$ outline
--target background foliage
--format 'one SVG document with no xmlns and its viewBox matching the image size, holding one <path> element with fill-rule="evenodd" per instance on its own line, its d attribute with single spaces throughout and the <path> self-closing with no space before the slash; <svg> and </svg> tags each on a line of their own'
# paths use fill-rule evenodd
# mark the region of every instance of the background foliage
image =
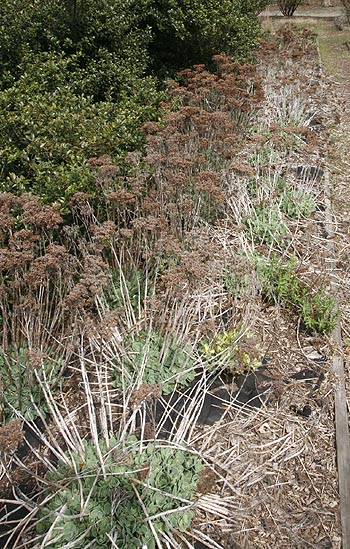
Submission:
<svg viewBox="0 0 350 549">
<path fill-rule="evenodd" d="M 152 60 L 157 68 L 163 68 L 169 65 L 178 69 L 196 63 L 209 63 L 214 54 L 225 52 L 240 60 L 246 59 L 251 53 L 252 48 L 256 47 L 259 34 L 259 24 L 256 16 L 269 2 L 265 0 L 251 1 L 223 0 L 219 2 L 211 0 L 146 0 L 147 11 L 146 22 L 152 29 L 153 37 L 150 49 Z"/>
<path fill-rule="evenodd" d="M 174 75 L 174 71 L 194 63 L 209 63 L 214 54 L 224 52 L 240 60 L 250 55 L 259 38 L 258 12 L 266 5 L 267 0 L 238 2 L 234 0 L 215 1 L 161 0 L 75 0 L 71 2 L 67 0 L 4 0 L 0 16 L 0 121 L 2 129 L 0 140 L 0 176 L 5 190 L 16 193 L 32 192 L 40 196 L 46 203 L 59 202 L 64 203 L 75 191 L 92 191 L 91 179 L 86 164 L 87 158 L 108 154 L 119 164 L 124 152 L 140 149 L 143 144 L 142 125 L 147 121 L 161 118 L 158 106 L 162 96 L 162 78 Z"/>
</svg>

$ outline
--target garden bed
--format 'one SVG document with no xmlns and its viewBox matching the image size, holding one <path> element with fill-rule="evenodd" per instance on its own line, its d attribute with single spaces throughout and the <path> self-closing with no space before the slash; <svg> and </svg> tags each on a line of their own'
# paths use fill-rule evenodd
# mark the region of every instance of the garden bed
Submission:
<svg viewBox="0 0 350 549">
<path fill-rule="evenodd" d="M 90 159 L 90 169 L 101 197 L 99 202 L 84 194 L 73 197 L 71 226 L 64 224 L 55 208 L 43 207 L 31 197 L 2 196 L 2 254 L 8 270 L 3 280 L 3 369 L 9 373 L 1 410 L 7 426 L 1 428 L 2 460 L 1 488 L 9 515 L 2 515 L 2 526 L 15 525 L 5 540 L 4 547 L 142 547 L 245 547 L 340 547 L 341 540 L 334 442 L 332 344 L 330 337 L 337 320 L 329 279 L 324 185 L 330 132 L 337 122 L 338 106 L 331 98 L 333 87 L 321 69 L 313 35 L 285 27 L 262 46 L 257 66 L 240 66 L 216 55 L 217 73 L 209 74 L 202 65 L 182 73 L 180 83 L 173 85 L 165 124 L 147 124 L 147 154 L 130 154 L 127 177 L 107 157 Z M 19 379 L 24 379 L 32 393 L 25 393 Z M 14 507 L 22 516 L 11 516 Z"/>
</svg>

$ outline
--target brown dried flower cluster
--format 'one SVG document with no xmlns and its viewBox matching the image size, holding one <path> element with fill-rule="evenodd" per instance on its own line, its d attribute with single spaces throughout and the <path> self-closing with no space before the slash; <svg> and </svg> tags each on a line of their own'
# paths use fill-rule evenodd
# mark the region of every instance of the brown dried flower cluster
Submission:
<svg viewBox="0 0 350 549">
<path fill-rule="evenodd" d="M 280 28 L 261 45 L 260 56 L 265 62 L 272 58 L 276 63 L 276 52 L 280 59 L 281 65 L 287 57 L 296 61 L 302 59 L 304 63 L 309 58 L 313 58 L 317 56 L 315 41 L 315 35 L 308 29 L 306 27 L 298 28 L 294 25 L 285 25 Z"/>
<path fill-rule="evenodd" d="M 189 236 L 202 221 L 211 222 L 222 216 L 225 207 L 224 176 L 225 169 L 235 161 L 246 127 L 247 117 L 257 109 L 263 97 L 262 85 L 253 66 L 234 63 L 226 55 L 218 55 L 213 58 L 218 69 L 211 74 L 202 64 L 179 73 L 179 81 L 169 84 L 170 103 L 163 105 L 167 114 L 164 125 L 152 122 L 145 124 L 146 149 L 144 158 L 138 153 L 128 154 L 127 163 L 130 168 L 129 175 L 122 177 L 108 156 L 89 160 L 91 172 L 96 181 L 97 189 L 103 190 L 103 208 L 96 217 L 107 220 L 116 243 L 138 262 L 160 267 L 162 274 L 160 284 L 162 288 L 182 291 L 193 287 L 207 276 L 206 263 L 209 259 L 202 254 L 192 256 L 191 251 L 195 241 Z M 102 229 L 95 221 L 90 226 L 93 240 L 104 243 L 101 237 Z M 88 197 L 78 198 L 78 207 L 87 209 Z M 83 303 L 87 298 L 75 288 L 75 297 L 81 296 Z M 115 236 L 112 223 L 118 229 Z"/>
<path fill-rule="evenodd" d="M 21 421 L 18 419 L 13 421 L 6 425 L 0 426 L 0 452 L 9 453 L 16 451 L 19 445 L 23 442 L 24 438 L 24 431 L 22 430 Z"/>
<path fill-rule="evenodd" d="M 91 311 L 95 297 L 107 283 L 107 272 L 110 268 L 104 259 L 105 247 L 109 248 L 116 232 L 116 225 L 108 220 L 99 224 L 94 217 L 89 195 L 82 193 L 75 195 L 72 208 L 88 211 L 90 216 L 89 224 L 82 214 L 79 219 L 84 221 L 78 225 L 65 226 L 56 208 L 40 204 L 37 198 L 27 194 L 17 197 L 9 193 L 2 193 L 0 197 L 0 315 L 3 320 L 0 325 L 0 335 L 4 346 L 13 345 L 20 347 L 29 343 L 46 347 L 50 340 L 55 343 L 58 337 L 62 336 L 77 316 L 84 314 L 84 308 Z"/>
<path fill-rule="evenodd" d="M 162 393 L 162 388 L 161 384 L 149 383 L 143 383 L 139 388 L 135 389 L 132 395 L 131 403 L 134 409 L 138 408 L 143 402 L 152 400 L 154 398 L 156 399 L 161 397 Z"/>
</svg>

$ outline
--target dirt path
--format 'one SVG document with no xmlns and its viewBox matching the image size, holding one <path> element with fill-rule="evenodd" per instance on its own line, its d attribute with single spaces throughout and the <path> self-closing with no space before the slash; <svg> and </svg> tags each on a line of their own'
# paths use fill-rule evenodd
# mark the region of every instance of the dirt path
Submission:
<svg viewBox="0 0 350 549">
<path fill-rule="evenodd" d="M 334 287 L 342 312 L 341 323 L 335 337 L 337 348 L 334 353 L 333 366 L 339 380 L 336 389 L 335 399 L 336 415 L 337 447 L 339 486 L 342 520 L 343 539 L 342 546 L 346 549 L 350 548 L 350 521 L 349 443 L 348 418 L 350 387 L 349 362 L 350 326 L 350 279 L 349 258 L 350 210 L 349 206 L 350 162 L 349 156 L 350 150 L 350 29 L 339 30 L 334 21 L 305 18 L 301 19 L 305 25 L 316 32 L 319 46 L 320 57 L 325 71 L 332 83 L 329 96 L 331 106 L 333 101 L 338 113 L 335 119 L 337 124 L 331 128 L 327 150 L 329 174 L 329 179 L 326 183 L 330 194 L 331 208 L 330 216 L 331 226 L 331 252 L 335 261 Z"/>
<path fill-rule="evenodd" d="M 325 152 L 329 176 L 325 182 L 331 203 L 330 220 L 330 258 L 333 257 L 335 267 L 334 274 L 334 287 L 341 309 L 341 326 L 335 339 L 335 346 L 333 366 L 339 380 L 345 372 L 345 387 L 340 381 L 336 389 L 337 427 L 337 439 L 338 471 L 340 482 L 340 497 L 342 512 L 342 547 L 346 549 L 350 548 L 350 510 L 349 463 L 349 438 L 348 434 L 350 393 L 350 248 L 349 240 L 350 232 L 350 63 L 350 30 L 348 26 L 340 30 L 337 19 L 342 8 L 338 6 L 326 9 L 315 6 L 306 6 L 297 11 L 298 17 L 284 18 L 279 16 L 273 5 L 266 13 L 265 25 L 269 28 L 277 28 L 286 23 L 291 22 L 297 25 L 306 27 L 316 33 L 319 49 L 320 57 L 329 85 L 325 98 L 324 111 L 333 110 L 334 123 L 325 137 Z M 343 441 L 338 438 L 341 428 Z M 337 367 L 341 362 L 341 367 L 338 372 Z M 342 408 L 341 413 L 337 407 Z"/>
<path fill-rule="evenodd" d="M 339 355 L 334 357 L 333 366 L 339 380 L 335 395 L 338 467 L 340 500 L 342 520 L 342 528 L 343 548 L 348 549 L 350 545 L 350 507 L 349 422 L 349 363 L 347 351 L 349 347 L 349 321 L 350 317 L 349 300 L 350 295 L 349 274 L 349 251 L 348 238 L 350 231 L 349 185 L 350 181 L 350 164 L 349 160 L 350 144 L 350 30 L 343 31 L 335 30 L 334 22 L 324 23 L 321 28 L 317 28 L 318 39 L 321 58 L 326 72 L 332 79 L 335 98 L 339 105 L 339 124 L 332 129 L 329 145 L 328 161 L 330 174 L 329 189 L 331 194 L 333 231 L 334 238 L 331 244 L 337 267 L 334 276 L 334 287 L 339 299 L 342 312 L 341 324 L 336 335 L 336 340 L 339 346 Z"/>
<path fill-rule="evenodd" d="M 321 57 L 326 71 L 332 78 L 336 99 L 339 103 L 339 125 L 333 129 L 331 138 L 329 156 L 329 166 L 332 174 L 333 200 L 333 207 L 344 229 L 349 230 L 350 215 L 349 202 L 350 164 L 349 152 L 350 148 L 350 51 L 348 47 L 350 43 L 350 30 L 340 31 L 334 30 L 333 22 L 323 22 L 317 28 Z"/>
<path fill-rule="evenodd" d="M 343 306 L 345 310 L 343 317 L 344 342 L 350 350 L 350 308 L 347 304 L 350 300 L 350 286 L 348 266 L 350 262 L 350 249 L 347 241 L 350 234 L 350 119 L 350 28 L 346 27 L 342 30 L 338 30 L 335 19 L 335 14 L 344 11 L 337 1 L 337 5 L 327 9 L 313 4 L 298 8 L 297 17 L 289 18 L 272 16 L 275 10 L 273 5 L 266 12 L 264 24 L 267 29 L 277 28 L 287 23 L 291 23 L 309 28 L 317 35 L 320 55 L 324 69 L 331 82 L 331 89 L 327 96 L 328 107 L 337 111 L 337 123 L 331 129 L 327 145 L 328 162 L 330 174 L 330 187 L 333 212 L 337 222 L 336 232 L 338 240 L 337 251 L 342 270 L 342 288 L 345 292 L 343 298 Z"/>
</svg>

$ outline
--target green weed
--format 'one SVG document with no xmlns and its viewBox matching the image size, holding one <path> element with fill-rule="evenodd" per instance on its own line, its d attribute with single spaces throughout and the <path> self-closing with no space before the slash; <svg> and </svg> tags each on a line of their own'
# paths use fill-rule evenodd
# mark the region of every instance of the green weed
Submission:
<svg viewBox="0 0 350 549">
<path fill-rule="evenodd" d="M 255 244 L 265 244 L 270 245 L 277 244 L 281 245 L 285 239 L 288 230 L 280 211 L 277 206 L 263 205 L 255 207 L 250 216 L 246 218 L 245 223 L 247 230 L 251 236 Z"/>
<path fill-rule="evenodd" d="M 299 278 L 297 272 L 297 259 L 293 258 L 284 264 L 275 256 L 268 260 L 259 258 L 256 264 L 258 275 L 262 282 L 263 286 L 263 294 L 267 301 L 281 304 L 296 312 L 307 330 L 329 335 L 335 327 L 339 314 L 336 310 L 335 302 L 332 296 L 327 294 L 323 288 L 319 288 L 315 291 Z"/>
<path fill-rule="evenodd" d="M 247 371 L 255 370 L 261 366 L 262 350 L 255 337 L 250 331 L 242 335 L 238 330 L 229 330 L 218 333 L 213 339 L 207 339 L 202 342 L 201 350 L 206 360 L 211 364 L 216 364 L 219 356 L 220 358 L 220 364 L 230 373 L 235 374 Z"/>
<path fill-rule="evenodd" d="M 273 148 L 268 145 L 264 145 L 257 149 L 249 156 L 248 161 L 255 167 L 271 164 L 275 163 L 278 159 L 278 155 L 276 153 Z"/>
<path fill-rule="evenodd" d="M 309 217 L 311 213 L 315 211 L 316 207 L 315 201 L 313 199 L 310 194 L 299 191 L 294 191 L 287 187 L 282 195 L 281 206 L 282 211 L 290 218 L 296 218 L 296 219 L 301 217 L 305 218 Z"/>
<path fill-rule="evenodd" d="M 231 296 L 236 297 L 241 297 L 243 294 L 247 294 L 252 286 L 252 278 L 250 273 L 245 273 L 231 272 L 227 270 L 224 272 L 223 279 L 224 286 L 227 291 Z"/>
</svg>

